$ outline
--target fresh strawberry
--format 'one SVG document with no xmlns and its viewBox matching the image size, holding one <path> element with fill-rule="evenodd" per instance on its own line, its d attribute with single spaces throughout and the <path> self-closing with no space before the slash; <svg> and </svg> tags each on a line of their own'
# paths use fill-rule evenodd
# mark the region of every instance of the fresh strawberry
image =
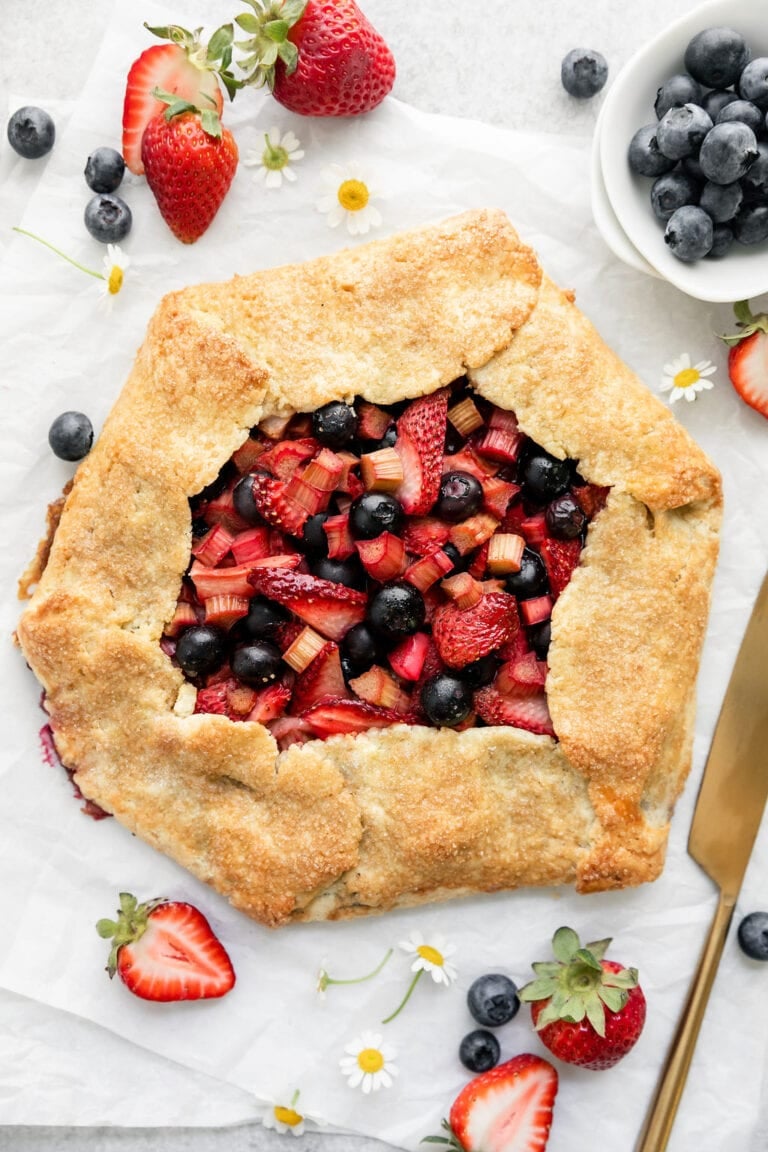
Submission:
<svg viewBox="0 0 768 1152">
<path fill-rule="evenodd" d="M 140 998 L 155 1001 L 178 1001 L 221 997 L 234 987 L 235 974 L 229 957 L 204 916 L 193 906 L 185 902 L 156 899 L 141 904 L 129 893 L 121 893 L 117 920 L 100 919 L 96 926 L 100 937 L 114 939 L 106 970 L 112 978 L 116 972 L 128 989 Z"/>
<path fill-rule="evenodd" d="M 515 598 L 507 593 L 497 592 L 484 595 L 473 607 L 462 610 L 455 604 L 449 604 L 437 610 L 433 622 L 433 635 L 440 657 L 448 667 L 459 669 L 498 648 L 510 640 L 520 627 Z"/>
<path fill-rule="evenodd" d="M 287 492 L 287 484 L 262 471 L 256 471 L 250 475 L 252 487 L 252 497 L 254 505 L 263 519 L 273 526 L 297 537 L 302 534 L 304 525 L 310 513 L 290 498 Z"/>
<path fill-rule="evenodd" d="M 521 728 L 536 734 L 554 736 L 555 732 L 549 712 L 546 695 L 542 692 L 530 695 L 525 688 L 517 695 L 513 695 L 508 692 L 503 695 L 492 684 L 476 692 L 474 698 L 474 708 L 478 715 L 489 725 L 507 725 Z"/>
<path fill-rule="evenodd" d="M 163 102 L 154 95 L 156 88 L 168 92 L 181 100 L 220 114 L 224 103 L 218 77 L 233 91 L 237 84 L 228 68 L 232 40 L 231 31 L 224 27 L 216 32 L 207 47 L 201 44 L 197 33 L 190 33 L 177 25 L 161 28 L 147 28 L 153 34 L 172 42 L 152 46 L 144 51 L 132 65 L 127 78 L 123 109 L 122 153 L 129 170 L 138 176 L 145 172 L 141 154 L 142 137 L 149 122 L 164 110 Z"/>
<path fill-rule="evenodd" d="M 272 599 L 283 605 L 328 639 L 339 641 L 351 627 L 363 621 L 367 605 L 367 594 L 339 584 L 310 575 L 282 569 L 256 569 L 251 573 L 250 581 L 255 591 Z"/>
<path fill-rule="evenodd" d="M 591 943 L 582 948 L 578 936 L 572 929 L 564 927 L 557 930 L 553 939 L 554 962 L 532 965 L 537 978 L 520 990 L 520 999 L 531 1003 L 532 1022 L 545 1046 L 557 1057 L 567 1063 L 598 1071 L 612 1067 L 630 1051 L 639 1038 L 645 1022 L 646 1003 L 636 969 L 626 969 L 614 961 L 605 960 L 604 955 L 611 942 L 610 938 Z"/>
<path fill-rule="evenodd" d="M 581 551 L 581 543 L 579 539 L 569 540 L 562 540 L 547 538 L 540 543 L 539 551 L 546 568 L 552 595 L 556 598 L 560 595 L 570 580 L 575 569 L 578 565 Z"/>
<path fill-rule="evenodd" d="M 327 642 L 312 662 L 297 677 L 294 687 L 290 711 L 292 715 L 299 715 L 321 700 L 346 698 L 349 696 L 341 667 L 338 645 L 333 642 Z"/>
<path fill-rule="evenodd" d="M 310 727 L 316 737 L 325 738 L 332 735 L 357 733 L 373 728 L 385 727 L 403 721 L 403 716 L 393 710 L 375 706 L 360 700 L 346 699 L 344 700 L 328 701 L 317 704 L 304 713 L 302 718 Z"/>
<path fill-rule="evenodd" d="M 439 494 L 447 419 L 449 390 L 445 388 L 411 402 L 397 421 L 397 437 L 395 448 L 402 460 L 404 480 L 396 494 L 407 515 L 423 516 L 431 509 Z"/>
<path fill-rule="evenodd" d="M 168 109 L 154 116 L 145 128 L 141 144 L 141 156 L 149 186 L 154 196 L 161 214 L 175 236 L 183 243 L 194 243 L 209 227 L 220 207 L 233 180 L 238 162 L 238 150 L 233 135 L 226 129 L 222 129 L 216 112 L 200 109 L 194 104 L 179 100 L 156 89 L 156 93 L 169 101 Z"/>
<path fill-rule="evenodd" d="M 396 64 L 387 45 L 352 0 L 247 0 L 256 15 L 251 12 L 235 19 L 254 38 L 241 44 L 251 55 L 247 63 L 255 65 L 244 83 L 260 86 L 266 83 L 278 101 L 296 113 L 312 116 L 350 116 L 366 112 L 377 106 L 393 87 Z"/>
<path fill-rule="evenodd" d="M 537 1055 L 523 1053 L 475 1077 L 459 1093 L 450 1109 L 449 1120 L 443 1124 L 449 1136 L 428 1138 L 430 1142 L 443 1144 L 463 1152 L 543 1152 L 547 1145 L 558 1086 L 558 1073 L 550 1063 Z"/>
<path fill-rule="evenodd" d="M 730 378 L 737 392 L 745 402 L 763 416 L 768 418 L 768 314 L 753 315 L 746 300 L 733 305 L 740 331 L 733 335 L 722 337 L 729 346 L 728 369 Z"/>
</svg>

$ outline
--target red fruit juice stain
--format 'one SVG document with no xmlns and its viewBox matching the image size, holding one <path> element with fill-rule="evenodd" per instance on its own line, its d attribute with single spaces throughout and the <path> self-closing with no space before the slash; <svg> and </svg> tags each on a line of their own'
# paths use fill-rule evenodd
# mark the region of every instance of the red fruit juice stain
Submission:
<svg viewBox="0 0 768 1152">
<path fill-rule="evenodd" d="M 74 779 L 74 772 L 62 764 L 56 749 L 50 724 L 44 724 L 40 730 L 39 735 L 41 749 L 44 762 L 51 767 L 62 767 L 67 774 L 72 785 L 74 795 L 76 799 L 84 801 L 81 811 L 95 820 L 101 820 L 111 815 L 94 802 L 85 798 Z"/>
</svg>

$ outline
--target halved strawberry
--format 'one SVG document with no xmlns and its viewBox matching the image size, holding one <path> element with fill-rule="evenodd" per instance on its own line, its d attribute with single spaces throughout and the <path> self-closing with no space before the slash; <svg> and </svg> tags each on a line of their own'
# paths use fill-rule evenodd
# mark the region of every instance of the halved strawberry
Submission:
<svg viewBox="0 0 768 1152">
<path fill-rule="evenodd" d="M 101 919 L 95 927 L 102 938 L 114 940 L 107 967 L 110 977 L 117 973 L 128 989 L 140 998 L 160 1002 L 217 998 L 227 993 L 235 985 L 235 973 L 228 954 L 201 912 L 189 903 L 156 899 L 140 904 L 130 893 L 121 893 L 116 921 Z"/>
<path fill-rule="evenodd" d="M 283 569 L 255 569 L 250 576 L 250 582 L 256 592 L 275 600 L 283 605 L 328 639 L 339 641 L 351 627 L 363 621 L 367 605 L 367 597 L 365 593 L 311 575 Z"/>
<path fill-rule="evenodd" d="M 581 543 L 579 539 L 571 540 L 560 540 L 549 538 L 542 541 L 539 545 L 539 552 L 547 570 L 550 587 L 553 597 L 557 598 L 569 582 L 575 569 L 578 565 L 581 552 Z"/>
<path fill-rule="evenodd" d="M 302 714 L 309 708 L 322 700 L 346 698 L 349 696 L 341 667 L 338 645 L 333 642 L 327 642 L 315 658 L 297 677 L 294 685 L 290 711 L 292 715 Z"/>
<path fill-rule="evenodd" d="M 536 734 L 554 736 L 555 732 L 549 712 L 546 695 L 542 692 L 536 695 L 524 694 L 517 696 L 507 694 L 503 695 L 491 685 L 476 692 L 474 698 L 474 705 L 477 713 L 488 725 L 508 725 L 522 728 Z"/>
<path fill-rule="evenodd" d="M 752 315 L 748 301 L 741 301 L 733 305 L 740 331 L 734 335 L 722 337 L 730 347 L 728 366 L 729 375 L 735 389 L 744 401 L 763 416 L 768 417 L 768 314 Z"/>
<path fill-rule="evenodd" d="M 227 681 L 220 681 L 198 690 L 194 710 L 195 714 L 205 714 L 228 715 Z"/>
<path fill-rule="evenodd" d="M 397 437 L 395 448 L 402 460 L 404 479 L 397 492 L 398 498 L 407 514 L 417 516 L 425 515 L 436 501 L 439 493 L 447 419 L 449 390 L 445 388 L 414 401 L 407 407 L 397 422 Z"/>
<path fill-rule="evenodd" d="M 464 1152 L 543 1152 L 547 1144 L 558 1085 L 558 1073 L 550 1063 L 537 1055 L 523 1053 L 474 1078 L 461 1091 L 451 1107 L 448 1127 Z"/>
<path fill-rule="evenodd" d="M 303 714 L 302 718 L 310 727 L 315 735 L 322 739 L 332 735 L 357 733 L 368 729 L 384 727 L 403 721 L 403 715 L 393 710 L 377 707 L 360 700 L 347 699 L 319 703 Z"/>
<path fill-rule="evenodd" d="M 517 632 L 520 627 L 515 597 L 503 592 L 493 592 L 485 595 L 473 607 L 462 610 L 455 604 L 445 605 L 436 612 L 433 621 L 433 636 L 439 655 L 446 665 L 452 668 L 462 668 L 503 645 Z"/>
</svg>

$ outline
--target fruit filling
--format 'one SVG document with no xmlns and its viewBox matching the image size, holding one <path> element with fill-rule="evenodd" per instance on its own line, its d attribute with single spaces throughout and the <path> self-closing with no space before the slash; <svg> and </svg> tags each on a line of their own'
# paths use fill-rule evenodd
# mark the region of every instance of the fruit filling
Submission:
<svg viewBox="0 0 768 1152">
<path fill-rule="evenodd" d="M 224 467 L 216 481 L 192 499 L 192 555 L 174 614 L 161 643 L 196 690 L 195 710 L 268 725 L 279 746 L 402 723 L 462 729 L 486 725 L 508 725 L 555 737 L 545 695 L 551 612 L 580 559 L 590 521 L 601 510 L 609 490 L 588 483 L 578 474 L 576 461 L 550 455 L 521 431 L 514 416 L 472 391 L 464 378 L 430 395 L 384 408 L 359 399 L 352 405 L 335 401 L 310 414 L 265 418 Z"/>
</svg>

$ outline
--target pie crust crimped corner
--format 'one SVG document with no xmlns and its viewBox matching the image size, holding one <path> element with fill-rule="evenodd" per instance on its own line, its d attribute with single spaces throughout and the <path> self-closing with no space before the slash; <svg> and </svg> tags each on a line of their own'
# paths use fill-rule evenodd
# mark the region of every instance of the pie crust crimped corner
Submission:
<svg viewBox="0 0 768 1152">
<path fill-rule="evenodd" d="M 266 924 L 343 917 L 524 885 L 573 884 L 584 893 L 654 880 L 663 866 L 670 814 L 690 766 L 695 684 L 716 556 L 721 503 L 719 473 L 670 413 L 604 343 L 567 294 L 550 282 L 502 213 L 485 209 L 301 264 L 172 293 L 160 302 L 130 375 L 94 448 L 79 467 L 52 541 L 26 576 L 38 584 L 17 629 L 21 648 L 42 685 L 58 752 L 82 791 L 155 848 L 169 855 L 249 915 Z M 159 647 L 190 555 L 190 497 L 211 482 L 254 425 L 269 414 L 312 410 L 334 399 L 364 398 L 382 405 L 433 391 L 467 372 L 479 393 L 516 413 L 522 430 L 555 455 L 575 458 L 585 479 L 611 488 L 606 506 L 592 524 L 580 564 L 554 608 L 547 694 L 558 741 L 506 726 L 461 731 L 401 725 L 294 746 L 280 754 L 267 728 L 210 714 L 182 716 L 173 711 L 184 677 Z"/>
</svg>

